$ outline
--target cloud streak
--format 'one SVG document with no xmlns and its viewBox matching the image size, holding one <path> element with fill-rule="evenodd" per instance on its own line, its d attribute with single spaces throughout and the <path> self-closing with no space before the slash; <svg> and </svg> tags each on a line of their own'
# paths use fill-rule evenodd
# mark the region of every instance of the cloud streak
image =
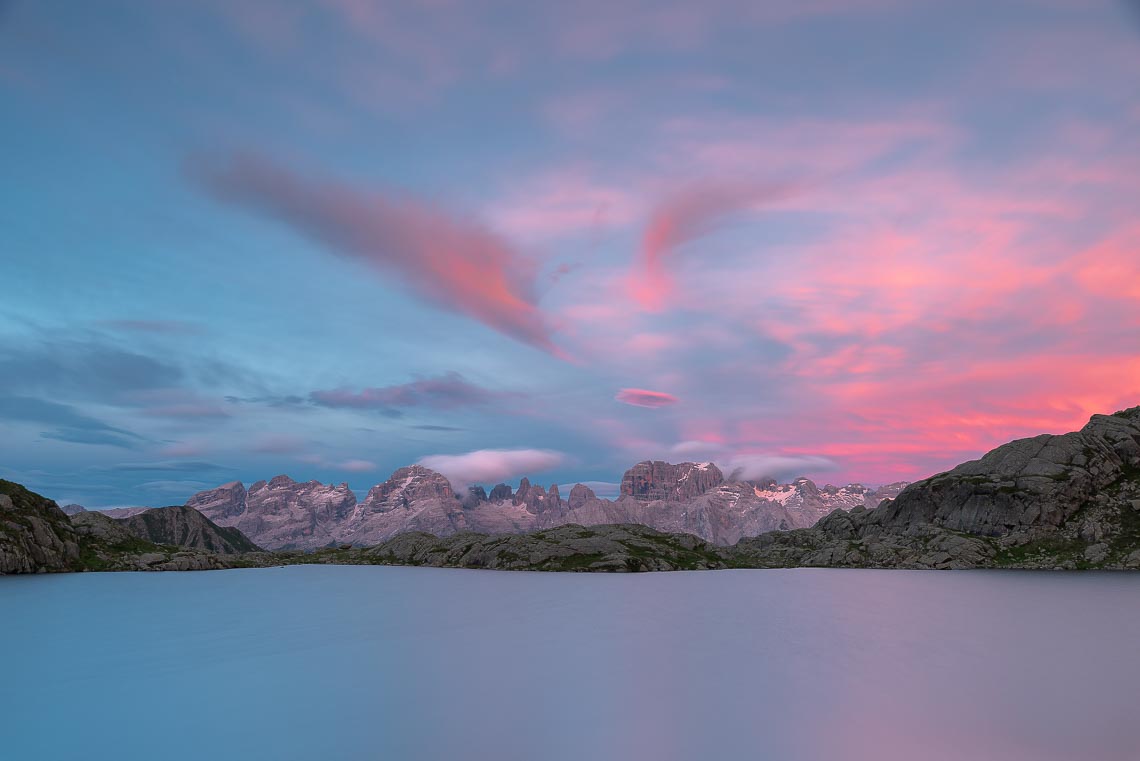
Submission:
<svg viewBox="0 0 1140 761">
<path fill-rule="evenodd" d="M 113 426 L 82 413 L 71 406 L 37 398 L 20 396 L 2 396 L 0 400 L 0 420 L 47 426 L 50 430 L 40 432 L 41 437 L 70 443 L 114 446 L 124 448 L 137 448 L 144 440 L 133 432 Z"/>
<path fill-rule="evenodd" d="M 417 407 L 444 410 L 485 404 L 496 398 L 498 394 L 471 383 L 458 373 L 449 372 L 439 376 L 418 379 L 409 383 L 380 387 L 365 388 L 358 392 L 346 388 L 312 391 L 309 397 L 313 404 L 335 408 L 381 409 Z"/>
<path fill-rule="evenodd" d="M 433 205 L 393 194 L 361 190 L 331 179 L 307 177 L 262 157 L 240 154 L 193 169 L 193 175 L 218 199 L 276 218 L 340 256 L 361 261 L 380 271 L 401 278 L 420 298 L 440 308 L 470 317 L 505 335 L 556 355 L 558 351 L 534 294 L 535 265 L 498 234 L 474 220 L 454 216 Z"/>
<path fill-rule="evenodd" d="M 647 311 L 661 311 L 674 291 L 674 283 L 668 266 L 677 256 L 681 248 L 707 234 L 716 226 L 760 203 L 784 197 L 788 191 L 786 187 L 731 183 L 713 183 L 690 187 L 668 198 L 655 208 L 643 232 L 638 264 L 630 279 L 630 296 Z"/>
<path fill-rule="evenodd" d="M 623 388 L 614 396 L 615 400 L 628 405 L 650 408 L 659 408 L 675 404 L 680 400 L 671 394 L 663 392 L 634 388 Z"/>
</svg>

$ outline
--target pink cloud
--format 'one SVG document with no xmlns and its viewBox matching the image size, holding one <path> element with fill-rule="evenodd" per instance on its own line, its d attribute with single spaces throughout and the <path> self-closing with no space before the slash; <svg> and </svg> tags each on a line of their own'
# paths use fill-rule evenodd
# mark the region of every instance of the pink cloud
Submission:
<svg viewBox="0 0 1140 761">
<path fill-rule="evenodd" d="M 326 468 L 356 473 L 367 472 L 375 470 L 377 466 L 373 462 L 361 459 L 351 459 L 343 461 L 338 461 L 330 460 L 321 455 L 306 455 L 298 458 L 300 461 Z"/>
<path fill-rule="evenodd" d="M 358 459 L 351 459 L 346 461 L 334 464 L 334 468 L 348 472 L 369 472 L 375 470 L 377 465 L 369 461 Z"/>
<path fill-rule="evenodd" d="M 545 317 L 538 308 L 534 292 L 535 264 L 515 250 L 506 240 L 474 220 L 453 216 L 434 206 L 398 196 L 361 190 L 327 179 L 305 177 L 263 158 L 238 154 L 195 171 L 199 178 L 218 198 L 278 218 L 343 257 L 361 260 L 381 271 L 401 277 L 422 299 L 444 309 L 467 315 L 504 334 L 557 355 Z"/>
<path fill-rule="evenodd" d="M 655 209 L 643 232 L 638 268 L 630 276 L 630 295 L 644 308 L 651 311 L 661 311 L 673 290 L 673 282 L 667 266 L 680 248 L 707 233 L 716 225 L 760 202 L 781 197 L 788 193 L 785 188 L 772 187 L 768 188 L 744 184 L 706 184 L 690 188 L 669 198 Z"/>
<path fill-rule="evenodd" d="M 488 483 L 502 481 L 508 478 L 550 469 L 564 463 L 567 458 L 562 453 L 548 450 L 531 449 L 498 450 L 486 449 L 458 455 L 432 455 L 421 458 L 418 464 L 447 476 L 459 492 L 465 486 L 475 483 Z"/>
<path fill-rule="evenodd" d="M 562 237 L 589 234 L 630 224 L 643 212 L 643 203 L 635 189 L 588 177 L 584 169 L 566 168 L 542 173 L 532 179 L 523 181 L 513 178 L 510 194 L 490 207 L 486 214 L 496 227 L 516 238 L 529 241 L 547 241 Z"/>
<path fill-rule="evenodd" d="M 618 401 L 630 405 L 649 408 L 658 408 L 675 404 L 679 401 L 678 398 L 668 393 L 634 388 L 623 388 L 613 397 Z"/>
</svg>

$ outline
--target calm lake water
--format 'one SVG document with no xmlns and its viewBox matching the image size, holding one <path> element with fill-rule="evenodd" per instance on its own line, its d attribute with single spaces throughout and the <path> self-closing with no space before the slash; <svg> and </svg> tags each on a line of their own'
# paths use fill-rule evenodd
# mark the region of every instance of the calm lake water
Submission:
<svg viewBox="0 0 1140 761">
<path fill-rule="evenodd" d="M 122 573 L 0 578 L 0 758 L 27 761 L 42 759 L 365 759 L 624 760 L 719 759 L 930 761 L 1136 761 L 1140 754 L 1140 574 L 795 570 L 613 575 L 538 574 L 381 567 L 293 567 L 201 573 Z"/>
</svg>

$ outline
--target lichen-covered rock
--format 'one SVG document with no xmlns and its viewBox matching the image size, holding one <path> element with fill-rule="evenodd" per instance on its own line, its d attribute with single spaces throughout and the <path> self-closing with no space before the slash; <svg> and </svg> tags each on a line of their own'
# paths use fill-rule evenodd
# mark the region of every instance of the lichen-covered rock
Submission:
<svg viewBox="0 0 1140 761">
<path fill-rule="evenodd" d="M 11 481 L 0 480 L 0 574 L 27 573 L 76 570 L 79 566 L 79 547 L 76 534 L 67 515 L 53 502 Z"/>
<path fill-rule="evenodd" d="M 1014 441 L 943 474 L 913 484 L 876 509 L 831 514 L 809 529 L 773 533 L 741 541 L 734 549 L 734 563 L 759 566 L 852 565 L 852 552 L 861 553 L 855 564 L 882 567 L 937 568 L 1015 567 L 1020 568 L 1134 568 L 1140 548 L 1140 516 L 1132 505 L 1140 494 L 1140 407 L 1110 415 L 1095 415 L 1079 432 Z"/>
<path fill-rule="evenodd" d="M 1028 526 L 1061 526 L 1096 496 L 1120 480 L 1125 472 L 1140 469 L 1140 407 L 1112 415 L 1095 415 L 1080 431 L 1059 435 L 1045 434 L 1000 446 L 979 459 L 961 464 L 950 471 L 908 486 L 878 514 L 880 526 L 903 529 L 915 524 L 932 524 L 956 531 L 995 536 Z"/>
<path fill-rule="evenodd" d="M 643 527 L 626 525 L 584 527 L 576 525 L 568 525 L 528 534 L 490 535 L 463 533 L 441 538 L 422 533 L 405 533 L 364 552 L 375 562 L 451 567 L 556 571 L 605 571 L 618 572 L 721 568 L 726 567 L 719 549 L 691 536 L 667 534 Z"/>
</svg>

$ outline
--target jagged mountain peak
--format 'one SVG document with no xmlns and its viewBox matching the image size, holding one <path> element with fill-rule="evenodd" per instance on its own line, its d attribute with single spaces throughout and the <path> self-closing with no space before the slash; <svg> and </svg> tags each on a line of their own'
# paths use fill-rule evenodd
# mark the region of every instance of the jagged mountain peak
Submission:
<svg viewBox="0 0 1140 761">
<path fill-rule="evenodd" d="M 621 496 L 645 502 L 693 498 L 724 481 L 724 475 L 715 464 L 708 462 L 699 463 L 685 462 L 674 464 L 662 461 L 642 461 L 623 473 L 620 489 Z"/>
</svg>

